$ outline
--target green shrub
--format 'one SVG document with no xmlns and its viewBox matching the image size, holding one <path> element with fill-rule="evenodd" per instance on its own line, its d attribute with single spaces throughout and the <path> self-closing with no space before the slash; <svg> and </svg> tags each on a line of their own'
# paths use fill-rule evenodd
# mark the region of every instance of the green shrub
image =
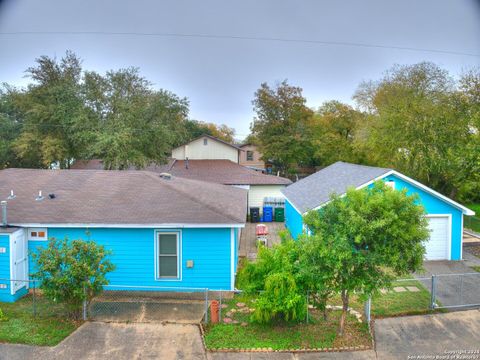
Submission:
<svg viewBox="0 0 480 360">
<path fill-rule="evenodd" d="M 108 284 L 106 274 L 114 270 L 114 266 L 106 257 L 111 253 L 105 250 L 103 246 L 97 244 L 93 241 L 74 240 L 70 241 L 66 238 L 62 240 L 51 238 L 46 249 L 41 249 L 38 253 L 33 255 L 37 265 L 38 270 L 33 277 L 40 280 L 40 286 L 45 296 L 55 302 L 63 303 L 73 317 L 78 318 L 80 314 L 83 301 L 89 301 L 103 290 L 103 286 Z"/>
<path fill-rule="evenodd" d="M 253 314 L 253 320 L 262 323 L 268 323 L 274 321 L 296 321 L 305 319 L 306 311 L 306 298 L 298 290 L 294 277 L 290 274 L 283 272 L 269 274 L 265 280 L 265 290 L 258 296 L 255 306 L 255 310 Z"/>
</svg>

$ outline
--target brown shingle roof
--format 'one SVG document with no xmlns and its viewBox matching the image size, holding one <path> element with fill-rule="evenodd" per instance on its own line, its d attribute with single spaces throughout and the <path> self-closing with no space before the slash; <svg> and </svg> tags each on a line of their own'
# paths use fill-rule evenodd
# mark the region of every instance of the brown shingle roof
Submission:
<svg viewBox="0 0 480 360">
<path fill-rule="evenodd" d="M 8 201 L 8 223 L 16 225 L 27 224 L 134 224 L 144 225 L 181 224 L 244 224 L 246 216 L 247 194 L 246 190 L 221 185 L 174 177 L 169 180 L 160 177 L 158 173 L 141 171 L 65 170 L 11 169 L 0 170 L 0 199 L 5 201 L 12 188 L 16 197 Z M 40 202 L 35 200 L 39 190 L 43 192 L 44 199 Z M 54 199 L 48 198 L 50 193 L 56 194 Z"/>
<path fill-rule="evenodd" d="M 171 159 L 167 165 L 150 165 L 145 170 L 159 173 L 163 172 L 167 172 L 179 177 L 217 183 L 227 185 L 288 185 L 292 183 L 289 179 L 271 175 L 267 175 L 240 165 L 229 160 L 188 160 L 188 170 L 186 167 L 186 161 Z M 100 160 L 91 160 L 87 161 L 78 161 L 71 167 L 77 169 L 98 169 L 98 164 L 102 164 Z"/>
<path fill-rule="evenodd" d="M 270 175 L 266 175 L 233 162 L 229 160 L 188 160 L 188 169 L 186 160 L 176 160 L 164 166 L 158 166 L 152 165 L 146 169 L 157 172 L 168 172 L 175 176 L 192 179 L 229 185 L 286 185 L 291 184 L 290 180 L 286 178 Z"/>
</svg>

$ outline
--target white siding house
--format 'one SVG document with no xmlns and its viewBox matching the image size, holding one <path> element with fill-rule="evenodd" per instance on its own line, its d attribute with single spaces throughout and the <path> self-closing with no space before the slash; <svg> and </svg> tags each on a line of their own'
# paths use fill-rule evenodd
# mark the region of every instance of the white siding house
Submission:
<svg viewBox="0 0 480 360">
<path fill-rule="evenodd" d="M 238 164 L 239 161 L 239 152 L 241 151 L 238 147 L 208 135 L 204 135 L 172 150 L 172 158 L 179 160 L 184 160 L 188 158 L 190 160 L 229 160 Z"/>
</svg>

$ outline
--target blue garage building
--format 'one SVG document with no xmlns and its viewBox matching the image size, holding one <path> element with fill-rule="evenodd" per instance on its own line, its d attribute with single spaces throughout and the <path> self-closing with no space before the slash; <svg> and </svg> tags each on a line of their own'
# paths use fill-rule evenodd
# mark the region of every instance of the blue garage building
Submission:
<svg viewBox="0 0 480 360">
<path fill-rule="evenodd" d="M 391 187 L 398 190 L 407 189 L 407 194 L 418 193 L 420 203 L 424 207 L 431 233 L 429 240 L 426 244 L 426 260 L 462 260 L 463 216 L 474 215 L 474 212 L 428 187 L 392 169 L 366 166 L 341 162 L 337 162 L 289 186 L 283 190 L 286 200 L 285 212 L 287 228 L 295 239 L 304 232 L 303 215 L 309 211 L 318 209 L 329 201 L 331 194 L 343 195 L 351 186 L 358 189 L 373 185 L 374 181 L 383 180 Z"/>
</svg>

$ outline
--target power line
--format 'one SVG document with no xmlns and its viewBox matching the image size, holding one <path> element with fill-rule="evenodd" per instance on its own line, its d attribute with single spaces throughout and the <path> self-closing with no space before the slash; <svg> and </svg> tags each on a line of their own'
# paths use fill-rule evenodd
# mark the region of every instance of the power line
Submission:
<svg viewBox="0 0 480 360">
<path fill-rule="evenodd" d="M 354 42 L 315 40 L 288 38 L 266 37 L 239 36 L 231 35 L 200 34 L 188 33 L 172 33 L 150 32 L 124 32 L 102 31 L 14 31 L 12 32 L 0 32 L 0 36 L 21 35 L 87 35 L 110 36 L 134 36 L 157 37 L 199 38 L 208 39 L 221 39 L 238 40 L 261 41 L 292 43 L 298 43 L 313 44 L 331 46 L 338 46 L 357 47 L 372 48 L 387 49 L 434 53 L 474 57 L 480 57 L 480 54 L 439 49 L 411 47 Z"/>
</svg>

